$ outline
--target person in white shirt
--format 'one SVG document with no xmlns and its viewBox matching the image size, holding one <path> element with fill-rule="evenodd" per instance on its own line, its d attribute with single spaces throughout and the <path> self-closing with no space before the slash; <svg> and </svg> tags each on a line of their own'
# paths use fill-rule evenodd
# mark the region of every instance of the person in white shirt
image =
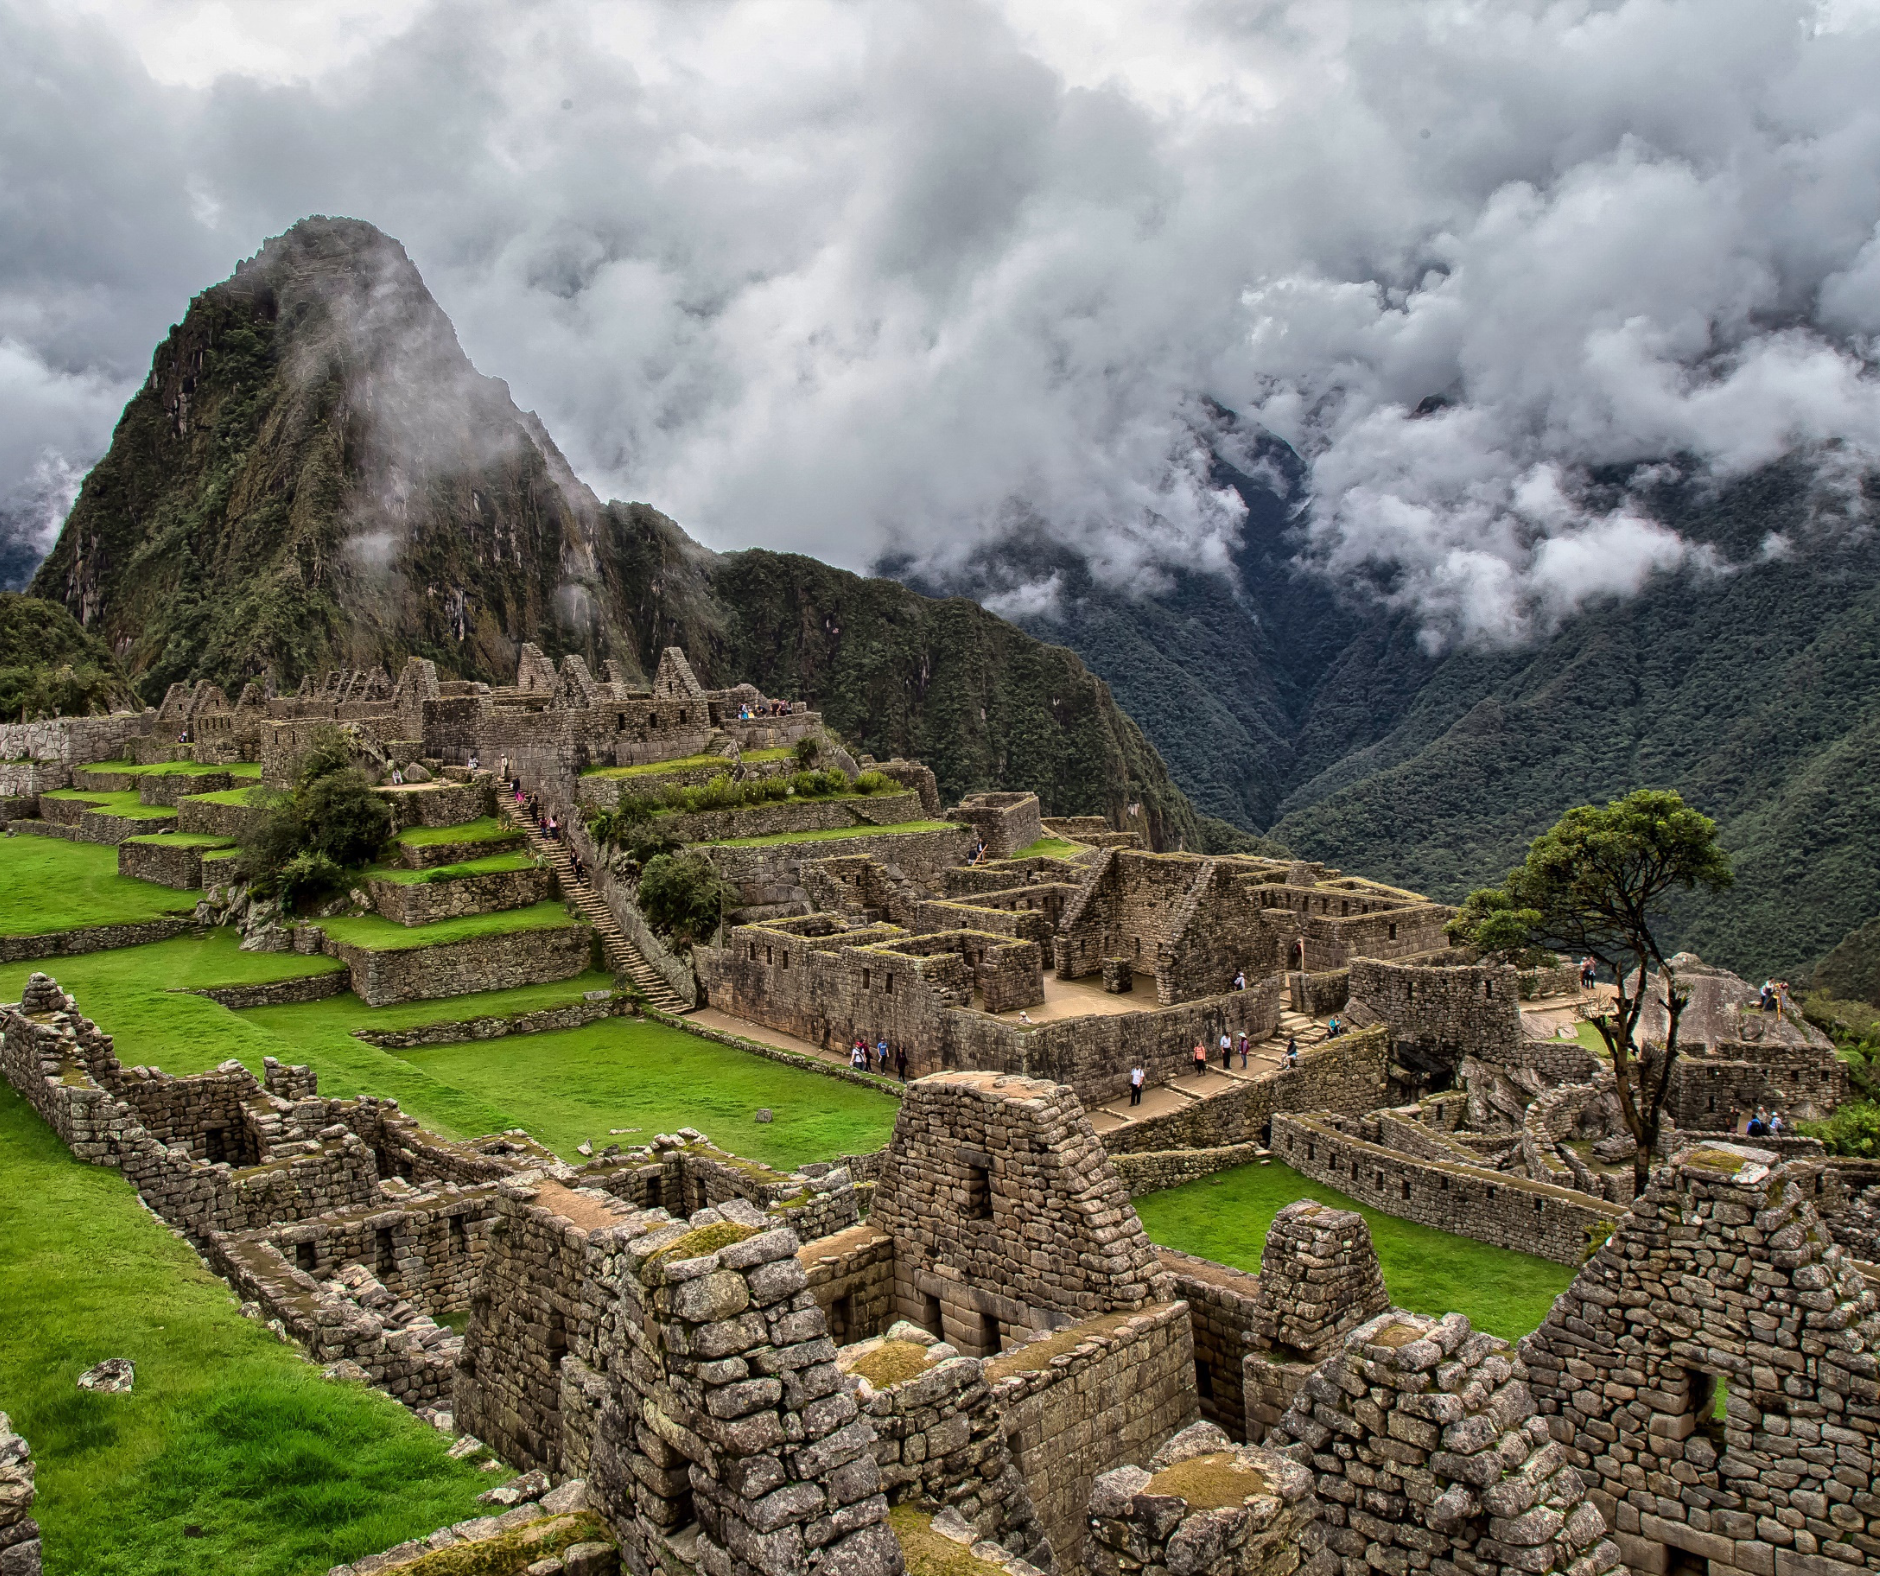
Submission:
<svg viewBox="0 0 1880 1576">
<path fill-rule="evenodd" d="M 1130 1075 L 1130 1106 L 1140 1105 L 1144 1080 L 1144 1069 L 1139 1065 L 1132 1068 Z"/>
</svg>

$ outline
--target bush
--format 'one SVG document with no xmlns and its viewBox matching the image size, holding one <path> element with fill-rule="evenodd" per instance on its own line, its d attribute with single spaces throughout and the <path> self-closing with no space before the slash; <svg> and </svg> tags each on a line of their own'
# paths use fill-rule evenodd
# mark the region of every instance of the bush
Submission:
<svg viewBox="0 0 1880 1576">
<path fill-rule="evenodd" d="M 367 864 L 376 859 L 394 832 L 390 807 L 377 795 L 363 772 L 347 766 L 319 776 L 302 789 L 300 796 L 305 845 L 344 867 Z"/>
<path fill-rule="evenodd" d="M 302 758 L 298 776 L 298 785 L 304 789 L 321 778 L 348 768 L 352 761 L 352 751 L 346 736 L 337 726 L 327 725 L 314 729 Z"/>
<path fill-rule="evenodd" d="M 1829 1153 L 1848 1156 L 1871 1157 L 1880 1152 L 1880 1106 L 1869 1099 L 1842 1105 L 1827 1121 L 1815 1123 L 1805 1122 L 1796 1124 L 1799 1133 L 1821 1139 Z"/>
<path fill-rule="evenodd" d="M 341 867 L 324 854 L 314 851 L 303 851 L 288 859 L 275 873 L 274 884 L 283 902 L 291 908 L 334 891 L 344 882 L 345 874 Z"/>
<path fill-rule="evenodd" d="M 815 735 L 807 735 L 796 742 L 793 753 L 800 766 L 807 767 L 817 758 L 820 752 L 820 741 Z"/>
<path fill-rule="evenodd" d="M 870 770 L 860 773 L 853 785 L 853 791 L 866 795 L 894 791 L 899 785 L 892 779 L 878 770 Z"/>
<path fill-rule="evenodd" d="M 723 908 L 733 899 L 736 890 L 720 876 L 711 861 L 699 853 L 659 854 L 646 863 L 639 882 L 638 905 L 656 932 L 685 947 L 707 938 L 718 928 Z"/>
</svg>

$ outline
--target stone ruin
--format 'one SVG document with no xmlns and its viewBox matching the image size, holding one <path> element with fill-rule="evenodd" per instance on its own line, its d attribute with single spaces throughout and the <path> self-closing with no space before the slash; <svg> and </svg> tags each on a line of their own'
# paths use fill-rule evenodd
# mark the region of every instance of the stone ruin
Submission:
<svg viewBox="0 0 1880 1576">
<path fill-rule="evenodd" d="M 42 1564 L 39 1528 L 31 1513 L 36 1497 L 34 1466 L 27 1441 L 14 1431 L 6 1414 L 0 1411 L 0 1576 L 40 1576 Z"/>
</svg>

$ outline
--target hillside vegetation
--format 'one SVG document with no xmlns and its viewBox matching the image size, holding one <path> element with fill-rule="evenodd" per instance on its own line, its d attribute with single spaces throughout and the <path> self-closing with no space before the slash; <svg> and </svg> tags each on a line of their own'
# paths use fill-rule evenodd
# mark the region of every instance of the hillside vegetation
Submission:
<svg viewBox="0 0 1880 1576">
<path fill-rule="evenodd" d="M 19 593 L 0 592 L 0 721 L 25 721 L 41 714 L 82 715 L 107 712 L 134 704 L 134 693 L 127 673 L 108 647 L 90 635 L 62 605 Z"/>
</svg>

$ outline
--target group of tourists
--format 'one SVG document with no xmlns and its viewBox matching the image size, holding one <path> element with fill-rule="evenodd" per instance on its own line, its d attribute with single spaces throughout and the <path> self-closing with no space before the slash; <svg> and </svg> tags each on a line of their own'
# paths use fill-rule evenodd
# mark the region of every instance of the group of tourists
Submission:
<svg viewBox="0 0 1880 1576">
<path fill-rule="evenodd" d="M 1777 1012 L 1787 1009 L 1790 1005 L 1788 997 L 1788 982 L 1765 979 L 1760 989 L 1759 998 L 1760 1009 L 1764 1012 Z"/>
<path fill-rule="evenodd" d="M 758 703 L 755 707 L 749 702 L 741 703 L 737 720 L 755 720 L 765 717 L 780 717 L 788 714 L 790 702 L 782 700 L 771 700 Z"/>
<path fill-rule="evenodd" d="M 1589 955 L 1582 957 L 1579 963 L 1579 974 L 1580 984 L 1583 991 L 1590 991 L 1596 982 L 1597 978 L 1597 962 Z"/>
<path fill-rule="evenodd" d="M 1746 1125 L 1746 1137 L 1781 1137 L 1790 1130 L 1779 1110 L 1772 1113 L 1759 1106 Z"/>
<path fill-rule="evenodd" d="M 1251 1045 L 1250 1037 L 1244 1030 L 1234 1037 L 1224 1030 L 1217 1041 L 1222 1070 L 1232 1072 L 1233 1058 L 1238 1055 L 1240 1068 L 1245 1069 L 1248 1063 Z M 1130 1106 L 1140 1105 L 1146 1076 L 1144 1067 L 1139 1064 L 1132 1066 L 1129 1076 Z M 1191 1051 L 1196 1076 L 1205 1076 L 1209 1070 L 1209 1053 L 1205 1042 L 1198 1040 Z M 1298 1065 L 1297 1036 L 1289 1036 L 1281 1060 L 1282 1067 L 1288 1070 Z"/>
<path fill-rule="evenodd" d="M 903 1082 L 907 1081 L 909 1064 L 905 1048 L 896 1047 L 891 1054 L 889 1045 L 885 1038 L 878 1041 L 873 1051 L 874 1064 L 871 1068 L 871 1051 L 865 1039 L 858 1036 L 851 1047 L 850 1062 L 852 1069 L 863 1072 L 873 1071 L 885 1076 L 892 1060 L 896 1076 Z"/>
</svg>

